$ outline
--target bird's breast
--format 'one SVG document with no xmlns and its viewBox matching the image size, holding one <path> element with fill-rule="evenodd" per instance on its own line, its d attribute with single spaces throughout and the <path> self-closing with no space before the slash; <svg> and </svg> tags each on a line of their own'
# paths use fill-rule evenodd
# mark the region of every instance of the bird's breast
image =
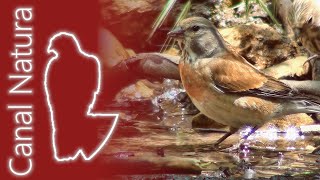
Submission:
<svg viewBox="0 0 320 180">
<path fill-rule="evenodd" d="M 194 98 L 199 99 L 199 100 L 204 98 L 205 97 L 204 92 L 206 92 L 208 89 L 208 83 L 204 78 L 202 72 L 192 67 L 193 66 L 187 63 L 180 63 L 179 66 L 181 78 L 183 85 L 189 95 Z"/>
</svg>

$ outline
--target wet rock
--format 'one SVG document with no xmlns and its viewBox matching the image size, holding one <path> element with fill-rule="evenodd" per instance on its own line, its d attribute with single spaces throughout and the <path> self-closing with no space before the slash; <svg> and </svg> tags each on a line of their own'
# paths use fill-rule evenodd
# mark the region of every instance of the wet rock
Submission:
<svg viewBox="0 0 320 180">
<path fill-rule="evenodd" d="M 246 169 L 243 177 L 245 178 L 243 179 L 254 179 L 256 173 L 253 169 L 247 168 L 249 169 Z"/>
<path fill-rule="evenodd" d="M 261 126 L 260 130 L 267 130 L 271 126 L 275 127 L 280 130 L 285 130 L 290 127 L 299 127 L 302 125 L 310 125 L 314 123 L 314 120 L 309 116 L 305 114 L 295 114 L 291 115 L 285 116 L 284 117 L 277 119 L 275 119 L 267 123 L 262 127 Z M 220 124 L 200 113 L 192 118 L 192 127 L 195 128 L 218 128 L 225 129 L 227 126 Z"/>
<path fill-rule="evenodd" d="M 164 157 L 165 155 L 164 148 L 158 148 L 156 151 L 157 155 L 161 157 Z"/>
<path fill-rule="evenodd" d="M 183 156 L 195 156 L 196 154 L 196 152 L 186 152 L 181 155 Z"/>
<path fill-rule="evenodd" d="M 233 175 L 233 173 L 232 173 L 230 168 L 228 167 L 220 167 L 219 170 L 222 171 L 225 177 L 229 177 Z"/>
<path fill-rule="evenodd" d="M 205 179 L 223 179 L 227 178 L 227 177 L 224 173 L 223 171 L 219 170 L 217 171 L 202 171 L 201 176 L 198 178 Z"/>
<path fill-rule="evenodd" d="M 121 120 L 125 120 L 124 123 L 126 125 L 131 125 L 132 122 L 130 122 L 131 120 L 136 118 L 138 115 L 133 113 L 129 113 L 131 114 L 127 113 L 121 112 L 120 111 L 119 116 Z"/>
<path fill-rule="evenodd" d="M 294 127 L 299 127 L 302 125 L 310 125 L 314 123 L 314 121 L 311 117 L 306 114 L 291 114 L 293 115 L 288 115 L 278 119 L 275 119 L 271 121 L 270 122 L 265 124 L 261 129 L 266 129 L 272 125 L 273 125 L 280 129 L 280 130 L 284 130 L 288 128 L 293 126 Z"/>
<path fill-rule="evenodd" d="M 294 177 L 290 176 L 280 175 L 275 175 L 277 176 L 273 176 L 273 177 L 269 179 L 272 180 L 294 180 Z"/>
<path fill-rule="evenodd" d="M 189 101 L 191 99 L 188 98 L 188 94 L 185 92 L 181 92 L 177 95 L 177 99 L 180 103 L 181 102 Z"/>
<path fill-rule="evenodd" d="M 277 119 L 275 119 L 267 123 L 262 127 L 254 134 L 249 137 L 252 147 L 260 149 L 260 150 L 267 149 L 289 150 L 306 149 L 306 146 L 313 145 L 312 140 L 299 132 L 300 126 L 305 125 L 310 125 L 314 123 L 314 120 L 309 116 L 305 114 L 292 114 L 294 115 L 290 115 Z"/>
<path fill-rule="evenodd" d="M 119 102 L 123 101 L 136 100 L 152 99 L 154 97 L 155 93 L 155 87 L 159 87 L 155 85 L 157 84 L 153 84 L 150 82 L 145 80 L 141 80 L 134 84 L 128 86 L 118 93 L 115 99 Z M 152 88 L 150 84 L 154 85 Z"/>
<path fill-rule="evenodd" d="M 121 99 L 123 100 L 117 100 L 120 102 L 114 101 L 110 102 L 112 103 L 106 104 L 105 103 L 104 109 L 107 109 L 111 111 L 117 111 L 115 112 L 122 111 L 122 113 L 119 113 L 121 119 L 125 120 L 129 120 L 128 121 L 136 118 L 137 114 L 134 113 L 142 114 L 141 113 L 145 114 L 150 113 L 158 113 L 159 109 L 153 105 L 153 103 L 149 100 L 147 99 L 143 100 L 139 99 L 127 101 L 128 100 Z"/>
<path fill-rule="evenodd" d="M 114 153 L 114 157 L 121 159 L 127 159 L 127 158 L 135 156 L 133 152 L 119 152 L 115 154 Z"/>
<path fill-rule="evenodd" d="M 165 79 L 163 82 L 163 89 L 162 94 L 156 97 L 155 97 L 153 101 L 155 105 L 160 107 L 164 110 L 165 116 L 163 117 L 176 116 L 181 116 L 189 114 L 193 115 L 198 113 L 199 112 L 193 104 L 190 99 L 187 95 L 185 91 L 183 90 L 181 82 L 176 80 Z M 164 123 L 167 124 L 168 122 Z"/>
</svg>

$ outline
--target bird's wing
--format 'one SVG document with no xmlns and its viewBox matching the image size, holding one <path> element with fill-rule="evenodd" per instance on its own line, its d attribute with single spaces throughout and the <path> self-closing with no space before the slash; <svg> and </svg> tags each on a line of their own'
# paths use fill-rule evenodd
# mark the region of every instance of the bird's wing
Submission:
<svg viewBox="0 0 320 180">
<path fill-rule="evenodd" d="M 236 54 L 231 53 L 223 57 L 217 58 L 209 64 L 209 66 L 211 73 L 211 78 L 213 81 L 215 86 L 223 92 L 226 93 L 232 93 L 243 94 L 251 96 L 255 96 L 273 98 L 289 98 L 293 97 L 298 93 L 294 90 L 285 84 L 272 77 L 266 75 L 261 72 L 248 63 L 244 58 Z"/>
</svg>

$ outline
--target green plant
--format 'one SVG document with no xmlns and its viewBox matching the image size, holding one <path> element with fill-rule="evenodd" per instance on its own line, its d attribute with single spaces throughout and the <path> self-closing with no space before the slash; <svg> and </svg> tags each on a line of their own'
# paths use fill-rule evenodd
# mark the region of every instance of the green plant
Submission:
<svg viewBox="0 0 320 180">
<path fill-rule="evenodd" d="M 259 5 L 268 15 L 273 22 L 280 28 L 281 28 L 281 24 L 279 22 L 276 18 L 272 11 L 267 7 L 266 3 L 262 0 L 244 0 L 247 17 L 249 15 L 250 11 L 250 4 L 255 2 L 255 3 L 259 4 Z"/>
</svg>

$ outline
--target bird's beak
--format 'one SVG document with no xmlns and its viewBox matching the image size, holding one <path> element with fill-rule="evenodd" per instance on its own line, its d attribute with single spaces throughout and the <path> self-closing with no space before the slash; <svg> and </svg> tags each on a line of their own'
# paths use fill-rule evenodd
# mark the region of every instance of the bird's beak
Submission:
<svg viewBox="0 0 320 180">
<path fill-rule="evenodd" d="M 176 38 L 182 38 L 184 34 L 185 31 L 180 27 L 178 27 L 174 29 L 167 34 L 169 37 Z"/>
</svg>

